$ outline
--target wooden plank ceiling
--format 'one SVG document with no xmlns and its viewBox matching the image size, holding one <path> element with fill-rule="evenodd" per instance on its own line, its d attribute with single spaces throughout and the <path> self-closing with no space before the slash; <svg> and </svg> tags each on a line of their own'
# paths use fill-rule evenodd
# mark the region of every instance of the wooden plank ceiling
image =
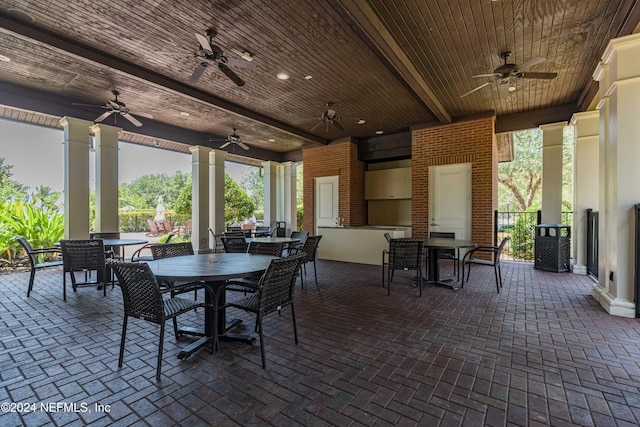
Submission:
<svg viewBox="0 0 640 427">
<path fill-rule="evenodd" d="M 24 117 L 10 110 L 40 112 L 50 119 L 27 119 L 44 123 L 56 122 L 51 117 L 71 116 L 93 120 L 105 110 L 99 108 L 73 106 L 73 102 L 104 105 L 115 88 L 121 93 L 119 98 L 144 125 L 138 129 L 121 117 L 115 117 L 131 142 L 147 144 L 159 139 L 170 149 L 197 144 L 218 147 L 221 143 L 208 141 L 230 134 L 234 127 L 251 150 L 240 154 L 259 159 L 298 159 L 301 147 L 349 137 L 359 139 L 405 132 L 413 125 L 454 121 L 472 115 L 494 110 L 497 118 L 534 117 L 541 111 L 547 111 L 546 121 L 561 120 L 591 102 L 592 73 L 609 39 L 630 33 L 639 21 L 637 0 L 584 0 L 580 1 L 486 0 L 468 2 L 445 0 L 307 0 L 285 1 L 228 0 L 211 2 L 122 0 L 117 2 L 17 1 L 0 0 L 0 53 L 11 61 L 0 61 L 0 102 L 4 117 Z M 503 63 L 499 53 L 511 50 L 510 63 L 520 64 L 540 55 L 547 59 L 531 71 L 553 71 L 559 74 L 554 80 L 516 79 L 514 92 L 501 97 L 496 81 L 462 99 L 460 95 L 492 79 L 471 77 L 491 72 Z M 228 65 L 247 83 L 239 88 L 211 62 L 196 84 L 188 80 L 202 59 L 193 57 L 199 46 L 195 33 L 203 35 L 212 27 L 218 34 L 213 40 L 231 60 Z M 318 123 L 330 100 L 345 130 Z M 246 62 L 232 51 L 249 52 L 254 61 Z M 278 81 L 276 74 L 284 72 L 291 78 Z M 112 116 L 105 123 L 114 124 Z"/>
</svg>

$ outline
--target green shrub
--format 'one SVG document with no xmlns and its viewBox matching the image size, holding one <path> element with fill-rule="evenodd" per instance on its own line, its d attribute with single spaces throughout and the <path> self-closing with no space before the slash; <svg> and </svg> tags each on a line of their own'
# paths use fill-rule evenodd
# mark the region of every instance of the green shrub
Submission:
<svg viewBox="0 0 640 427">
<path fill-rule="evenodd" d="M 528 261 L 533 261 L 534 257 L 535 239 L 535 227 L 537 224 L 537 212 L 540 208 L 539 205 L 532 205 L 526 210 L 524 214 L 520 215 L 513 226 L 510 231 L 511 240 L 510 245 L 510 254 L 515 260 Z"/>
<path fill-rule="evenodd" d="M 21 200 L 6 202 L 0 201 L 0 255 L 10 260 L 19 248 L 19 244 L 14 239 L 19 236 L 25 237 L 33 247 L 50 247 L 64 237 L 64 219 L 63 215 L 50 207 L 42 207 L 36 198 L 32 202 Z"/>
</svg>

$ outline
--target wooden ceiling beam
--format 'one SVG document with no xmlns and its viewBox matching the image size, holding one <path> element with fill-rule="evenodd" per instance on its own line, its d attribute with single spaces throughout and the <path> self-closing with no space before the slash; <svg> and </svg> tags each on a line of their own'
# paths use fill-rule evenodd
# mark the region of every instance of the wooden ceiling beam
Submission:
<svg viewBox="0 0 640 427">
<path fill-rule="evenodd" d="M 572 103 L 548 108 L 507 115 L 503 115 L 496 118 L 495 133 L 511 132 L 528 129 L 536 128 L 542 124 L 555 123 L 564 121 L 568 122 L 573 114 L 579 111 L 577 104 Z"/>
<path fill-rule="evenodd" d="M 220 98 L 160 74 L 115 57 L 107 53 L 83 44 L 74 41 L 58 34 L 14 19 L 0 11 L 0 30 L 3 28 L 17 35 L 37 41 L 81 58 L 95 62 L 158 86 L 209 104 L 223 110 L 252 120 L 282 131 L 316 144 L 326 145 L 328 141 L 310 133 Z"/>
<path fill-rule="evenodd" d="M 381 21 L 366 0 L 336 0 L 337 6 L 346 12 L 346 18 L 368 45 L 374 47 L 392 68 L 404 81 L 441 123 L 446 124 L 453 122 L 451 117 L 419 72 Z"/>
</svg>

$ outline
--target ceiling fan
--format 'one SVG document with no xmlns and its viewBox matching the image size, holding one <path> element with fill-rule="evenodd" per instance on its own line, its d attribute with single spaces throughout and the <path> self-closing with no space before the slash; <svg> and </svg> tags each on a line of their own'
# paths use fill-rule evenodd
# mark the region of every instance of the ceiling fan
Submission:
<svg viewBox="0 0 640 427">
<path fill-rule="evenodd" d="M 250 147 L 243 143 L 240 136 L 236 134 L 237 129 L 233 127 L 233 133 L 225 138 L 227 139 L 220 140 L 211 139 L 210 142 L 224 142 L 218 149 L 223 149 L 231 144 L 233 149 L 236 145 L 245 150 L 249 150 Z"/>
<path fill-rule="evenodd" d="M 223 50 L 218 46 L 212 43 L 217 34 L 213 28 L 206 31 L 205 35 L 194 33 L 199 44 L 198 50 L 192 54 L 201 61 L 187 81 L 191 83 L 196 83 L 210 64 L 210 62 L 214 63 L 218 68 L 224 74 L 238 86 L 243 86 L 245 83 L 234 71 L 229 68 L 229 65 L 240 68 L 251 69 L 255 69 L 255 65 L 253 62 L 253 57 L 250 52 L 236 49 L 231 49 L 239 58 L 225 56 Z M 162 55 L 177 55 L 182 56 L 185 54 L 178 52 L 157 51 L 156 53 Z"/>
<path fill-rule="evenodd" d="M 111 91 L 115 98 L 112 100 L 108 100 L 105 105 L 101 105 L 78 103 L 73 103 L 73 105 L 81 106 L 98 107 L 107 110 L 93 121 L 96 123 L 100 123 L 113 113 L 114 115 L 114 122 L 116 122 L 118 114 L 126 119 L 139 128 L 143 124 L 134 117 L 124 103 L 118 100 L 119 93 L 116 89 Z M 152 119 L 153 119 L 153 115 L 141 113 L 135 113 L 138 115 Z"/>
<path fill-rule="evenodd" d="M 327 110 L 323 112 L 319 122 L 312 127 L 309 131 L 312 132 L 317 129 L 320 125 L 325 124 L 327 133 L 329 130 L 329 125 L 331 124 L 335 126 L 339 131 L 344 131 L 344 127 L 339 123 L 340 119 L 336 112 L 333 108 L 334 102 L 326 102 Z"/>
<path fill-rule="evenodd" d="M 556 78 L 558 74 L 555 72 L 533 72 L 525 71 L 530 68 L 546 61 L 546 58 L 539 56 L 531 59 L 519 65 L 506 62 L 511 55 L 511 52 L 507 51 L 500 54 L 500 57 L 504 60 L 504 64 L 495 69 L 493 73 L 474 75 L 472 78 L 493 77 L 494 81 L 499 82 L 501 95 L 504 95 L 515 90 L 515 86 L 511 81 L 512 78 L 518 79 L 522 78 L 531 79 L 544 79 L 548 80 Z M 462 95 L 461 99 L 482 88 L 491 84 L 491 82 L 487 82 Z"/>
</svg>

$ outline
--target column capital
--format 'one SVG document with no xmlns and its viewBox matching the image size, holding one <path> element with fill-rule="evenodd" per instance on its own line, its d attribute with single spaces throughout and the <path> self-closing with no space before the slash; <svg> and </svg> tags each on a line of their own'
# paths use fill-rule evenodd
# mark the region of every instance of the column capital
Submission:
<svg viewBox="0 0 640 427">
<path fill-rule="evenodd" d="M 625 36 L 611 39 L 604 52 L 602 56 L 602 62 L 609 64 L 613 59 L 615 53 L 621 51 L 629 49 L 636 48 L 640 47 L 640 33 L 636 33 Z"/>
<path fill-rule="evenodd" d="M 574 113 L 570 122 L 574 129 L 574 138 L 580 138 L 590 136 L 595 136 L 599 135 L 599 126 L 600 110 L 593 110 L 584 112 Z"/>
<path fill-rule="evenodd" d="M 226 160 L 226 151 L 217 149 L 211 149 L 211 150 L 208 155 L 209 157 L 209 163 L 212 165 L 220 165 L 220 164 L 224 165 L 224 161 Z"/>
<path fill-rule="evenodd" d="M 565 120 L 564 122 L 560 122 L 547 124 L 539 125 L 539 129 L 543 131 L 543 132 L 548 131 L 552 131 L 560 129 L 562 130 L 567 126 L 567 122 Z"/>
<path fill-rule="evenodd" d="M 85 142 L 90 143 L 90 133 L 89 129 L 93 122 L 86 120 L 66 116 L 59 119 L 59 124 L 63 126 L 64 132 L 64 140 L 67 141 L 72 140 L 78 142 Z"/>
<path fill-rule="evenodd" d="M 192 146 L 188 148 L 191 153 L 193 162 L 204 162 L 209 163 L 209 154 L 212 150 L 211 148 L 203 146 Z"/>
<path fill-rule="evenodd" d="M 97 123 L 90 126 L 90 131 L 93 132 L 96 137 L 102 136 L 111 140 L 116 140 L 116 143 L 123 129 L 122 128 L 104 124 L 102 123 Z"/>
</svg>

